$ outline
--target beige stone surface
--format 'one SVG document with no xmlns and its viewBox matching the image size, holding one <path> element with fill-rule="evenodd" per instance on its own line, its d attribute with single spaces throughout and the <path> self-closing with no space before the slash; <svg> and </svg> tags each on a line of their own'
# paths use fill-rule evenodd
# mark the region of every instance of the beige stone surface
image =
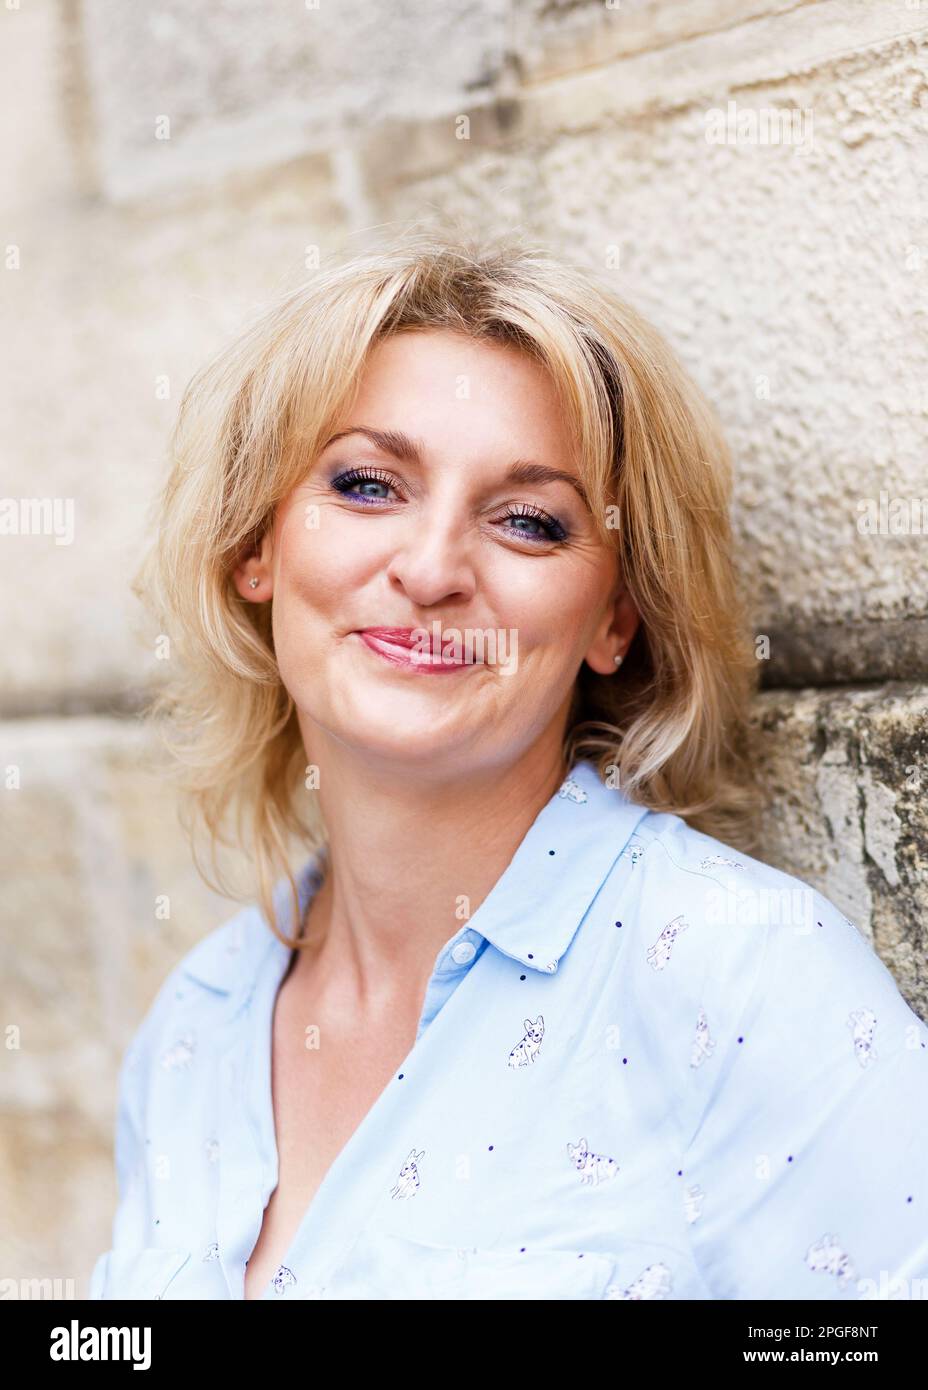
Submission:
<svg viewBox="0 0 928 1390">
<path fill-rule="evenodd" d="M 0 175 L 5 193 L 0 399 L 6 425 L 2 497 L 72 504 L 73 533 L 60 545 L 52 528 L 0 538 L 0 716 L 3 1021 L 0 1276 L 60 1279 L 82 1296 L 93 1259 L 108 1246 L 115 1194 L 112 1152 L 116 1067 L 134 1028 L 174 961 L 238 905 L 214 894 L 195 875 L 169 786 L 145 768 L 152 742 L 131 717 L 158 671 L 128 583 L 165 465 L 165 445 L 186 380 L 264 300 L 343 249 L 364 249 L 382 227 L 417 219 L 490 232 L 518 226 L 609 279 L 660 326 L 717 407 L 736 457 L 736 541 L 757 635 L 770 641 L 755 721 L 756 753 L 770 797 L 762 857 L 818 886 L 871 940 L 915 1011 L 928 1021 L 928 726 L 928 509 L 921 529 L 860 534 L 860 504 L 895 498 L 927 508 L 928 254 L 923 208 L 928 162 L 928 5 L 825 0 L 459 0 L 351 7 L 294 3 L 130 6 L 111 0 L 32 0 L 0 11 Z M 731 102 L 748 122 L 787 111 L 800 117 L 798 143 L 708 142 L 709 120 Z"/>
<path fill-rule="evenodd" d="M 16 768 L 21 788 L 4 792 L 4 834 L 0 840 L 0 875 L 5 887 L 0 928 L 0 973 L 5 983 L 0 1108 L 6 1117 L 0 1142 L 0 1276 L 75 1280 L 74 1296 L 81 1297 L 93 1257 L 108 1247 L 115 1196 L 112 1147 L 117 1067 L 128 1040 L 170 969 L 201 936 L 237 911 L 240 903 L 217 896 L 199 881 L 178 824 L 173 794 L 148 766 L 157 763 L 158 740 L 132 720 L 75 718 L 67 720 L 19 720 L 0 725 L 4 781 Z M 928 1022 L 928 823 L 928 691 L 900 683 L 857 690 L 764 692 L 756 702 L 753 737 L 769 804 L 757 857 L 797 875 L 827 895 L 873 944 L 917 1013 Z M 166 895 L 171 917 L 158 916 Z"/>
<path fill-rule="evenodd" d="M 196 874 L 177 817 L 175 796 L 157 774 L 159 741 L 132 721 L 97 718 L 16 720 L 0 726 L 2 790 L 0 972 L 3 983 L 0 1164 L 0 1277 L 78 1279 L 77 1297 L 90 1254 L 107 1248 L 114 1198 L 113 1145 L 116 1069 L 130 1038 L 170 968 L 204 933 L 236 912 L 240 904 L 211 892 Z"/>
<path fill-rule="evenodd" d="M 2 538 L 0 585 L 12 591 L 28 575 L 29 603 L 0 609 L 0 638 L 12 656 L 0 692 L 0 714 L 129 707 L 151 675 L 150 649 L 131 634 L 137 609 L 127 583 L 165 462 L 165 442 L 186 380 L 261 301 L 343 246 L 363 249 L 379 227 L 414 217 L 493 230 L 519 225 L 607 276 L 659 324 L 719 409 L 737 462 L 735 521 L 759 633 L 770 637 L 772 684 L 925 677 L 928 661 L 926 420 L 928 253 L 920 211 L 926 168 L 928 18 L 921 7 L 773 3 L 627 4 L 606 14 L 602 5 L 389 7 L 380 23 L 368 7 L 348 18 L 337 8 L 220 6 L 210 19 L 175 2 L 158 8 L 38 2 L 3 16 L 0 99 L 6 102 L 0 172 L 13 192 L 9 234 L 20 268 L 6 270 L 0 316 L 6 350 L 1 389 L 10 426 L 3 495 L 71 500 L 75 531 L 68 545 L 45 533 Z M 732 102 L 749 117 L 767 110 L 812 113 L 805 145 L 707 144 L 707 114 Z M 860 534 L 860 508 L 885 496 L 911 507 L 908 533 Z M 150 120 L 161 105 L 176 114 L 170 140 L 154 140 Z"/>
<path fill-rule="evenodd" d="M 869 940 L 891 971 L 911 1007 L 928 1021 L 928 691 L 925 686 L 899 682 L 880 686 L 828 690 L 766 691 L 757 698 L 754 714 L 754 746 L 770 808 L 766 816 L 764 843 L 755 855 L 811 883 L 832 900 Z"/>
<path fill-rule="evenodd" d="M 682 100 L 671 64 L 678 50 L 620 62 L 515 98 L 505 132 L 489 109 L 450 169 L 440 167 L 453 140 L 441 122 L 418 127 L 418 148 L 389 132 L 375 136 L 369 169 L 387 169 L 387 147 L 404 149 L 409 181 L 383 190 L 391 217 L 417 197 L 450 224 L 517 222 L 601 271 L 663 329 L 720 414 L 737 464 L 734 517 L 745 577 L 755 591 L 755 630 L 771 639 L 769 678 L 776 683 L 924 677 L 928 664 L 928 473 L 926 466 L 928 253 L 917 209 L 928 173 L 926 58 L 928 35 L 923 31 L 812 64 L 785 60 L 779 48 L 744 59 L 746 85 L 723 85 L 722 66 L 689 68 Z M 731 100 L 746 113 L 785 109 L 812 112 L 809 147 L 707 144 L 707 113 Z M 870 507 L 878 530 L 864 535 L 858 527 Z"/>
</svg>

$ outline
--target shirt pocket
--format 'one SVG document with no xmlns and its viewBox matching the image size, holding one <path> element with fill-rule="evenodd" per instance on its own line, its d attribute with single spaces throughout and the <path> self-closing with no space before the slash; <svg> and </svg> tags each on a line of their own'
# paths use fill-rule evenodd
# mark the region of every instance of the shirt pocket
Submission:
<svg viewBox="0 0 928 1390">
<path fill-rule="evenodd" d="M 95 1264 L 91 1275 L 89 1297 L 93 1299 L 161 1299 L 175 1277 L 191 1257 L 190 1249 L 175 1247 L 112 1248 L 100 1256 Z"/>
<path fill-rule="evenodd" d="M 615 1258 L 609 1254 L 561 1249 L 510 1251 L 484 1248 L 440 1246 L 385 1233 L 362 1235 L 330 1278 L 323 1296 L 334 1299 L 487 1300 L 588 1300 L 616 1297 Z"/>
</svg>

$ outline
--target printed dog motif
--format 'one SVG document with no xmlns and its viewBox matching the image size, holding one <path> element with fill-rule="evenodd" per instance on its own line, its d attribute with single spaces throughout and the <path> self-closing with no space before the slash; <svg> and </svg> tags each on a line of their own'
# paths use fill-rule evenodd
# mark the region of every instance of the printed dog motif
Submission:
<svg viewBox="0 0 928 1390">
<path fill-rule="evenodd" d="M 743 868 L 743 864 L 728 857 L 718 854 L 713 854 L 706 857 L 701 861 L 700 866 L 703 870 L 716 866 L 729 866 L 735 868 Z"/>
<path fill-rule="evenodd" d="M 214 1259 L 218 1259 L 219 1251 L 218 1243 L 213 1241 L 207 1248 L 202 1258 L 204 1262 L 209 1261 Z"/>
<path fill-rule="evenodd" d="M 420 1184 L 417 1163 L 424 1155 L 424 1151 L 417 1152 L 413 1147 L 401 1168 L 398 1179 L 391 1191 L 391 1197 L 405 1199 L 414 1196 L 418 1191 Z"/>
<path fill-rule="evenodd" d="M 588 801 L 588 796 L 581 786 L 573 778 L 567 778 L 562 784 L 558 792 L 558 796 L 562 798 L 568 798 L 576 803 L 581 804 Z"/>
<path fill-rule="evenodd" d="M 630 1286 L 624 1289 L 617 1285 L 612 1285 L 606 1290 L 605 1298 L 612 1300 L 631 1300 L 662 1299 L 668 1297 L 672 1286 L 671 1272 L 667 1266 L 660 1261 L 647 1267 Z"/>
<path fill-rule="evenodd" d="M 699 1184 L 685 1187 L 684 1192 L 684 1212 L 687 1223 L 692 1224 L 700 1216 L 703 1199 L 705 1195 Z"/>
<path fill-rule="evenodd" d="M 693 1068 L 700 1066 L 714 1050 L 716 1043 L 710 1036 L 708 1026 L 706 1012 L 701 1009 L 697 1017 L 696 1032 L 691 1051 L 690 1064 Z"/>
<path fill-rule="evenodd" d="M 514 1046 L 509 1055 L 508 1065 L 513 1068 L 530 1064 L 536 1060 L 544 1034 L 544 1023 L 543 1016 L 539 1014 L 538 1018 L 533 1022 L 528 1019 L 524 1020 L 524 1034 L 519 1043 Z"/>
<path fill-rule="evenodd" d="M 631 859 L 633 867 L 640 860 L 644 852 L 644 847 L 637 843 L 630 843 L 622 852 L 621 857 L 627 857 Z"/>
<path fill-rule="evenodd" d="M 174 1070 L 189 1069 L 195 1051 L 195 1039 L 194 1034 L 188 1032 L 176 1040 L 172 1047 L 168 1048 L 161 1056 L 161 1065 L 166 1070 Z"/>
<path fill-rule="evenodd" d="M 877 1019 L 873 1011 L 867 1008 L 863 1008 L 851 1012 L 847 1021 L 852 1031 L 853 1044 L 856 1057 L 862 1068 L 866 1068 L 878 1058 L 873 1045 L 874 1035 Z"/>
<path fill-rule="evenodd" d="M 613 1179 L 619 1171 L 619 1164 L 612 1158 L 590 1152 L 585 1136 L 576 1146 L 568 1142 L 567 1147 L 569 1158 L 581 1175 L 581 1182 L 586 1185 L 597 1185 L 601 1182 Z"/>
<path fill-rule="evenodd" d="M 849 1255 L 842 1249 L 835 1234 L 825 1234 L 806 1251 L 805 1261 L 810 1270 L 835 1275 L 840 1286 L 844 1287 L 854 1276 L 854 1269 Z"/>
<path fill-rule="evenodd" d="M 663 970 L 670 959 L 673 946 L 679 934 L 689 927 L 681 913 L 664 927 L 657 940 L 647 951 L 647 959 L 650 965 L 656 970 Z"/>
<path fill-rule="evenodd" d="M 275 1292 L 279 1295 L 283 1295 L 288 1286 L 295 1285 L 297 1281 L 295 1276 L 290 1269 L 284 1266 L 280 1266 L 275 1275 L 273 1281 Z"/>
</svg>

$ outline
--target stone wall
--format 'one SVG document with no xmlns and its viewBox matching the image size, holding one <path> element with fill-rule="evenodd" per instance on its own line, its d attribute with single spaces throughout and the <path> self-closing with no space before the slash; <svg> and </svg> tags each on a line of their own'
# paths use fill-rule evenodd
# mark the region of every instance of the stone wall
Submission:
<svg viewBox="0 0 928 1390">
<path fill-rule="evenodd" d="M 7 437 L 2 495 L 71 500 L 60 531 L 2 537 L 2 679 L 4 1052 L 0 1272 L 71 1279 L 82 1296 L 93 1257 L 111 1243 L 114 1071 L 131 1032 L 173 960 L 233 910 L 195 876 L 169 791 L 144 767 L 146 745 L 133 715 L 154 676 L 128 583 L 164 464 L 164 443 L 188 376 L 261 300 L 336 248 L 364 246 L 372 228 L 416 218 L 493 230 L 518 225 L 615 276 L 617 287 L 660 325 L 721 413 L 737 462 L 736 531 L 765 666 L 755 717 L 756 751 L 771 797 L 765 858 L 821 887 L 876 945 L 912 1006 L 928 1020 L 928 686 L 926 417 L 928 413 L 928 244 L 923 197 L 928 175 L 928 0 L 620 0 L 454 0 L 345 7 L 263 3 L 120 5 L 114 0 L 25 0 L 0 11 L 3 186 L 7 193 L 3 319 Z M 154 901 L 167 891 L 172 914 L 158 917 Z M 857 524 L 870 507 L 877 524 L 869 535 Z"/>
</svg>

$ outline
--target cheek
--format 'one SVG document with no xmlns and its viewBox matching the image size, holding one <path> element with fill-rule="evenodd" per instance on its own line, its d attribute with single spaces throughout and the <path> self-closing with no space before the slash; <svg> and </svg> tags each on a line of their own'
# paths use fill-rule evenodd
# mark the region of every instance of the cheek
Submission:
<svg viewBox="0 0 928 1390">
<path fill-rule="evenodd" d="M 542 557 L 533 563 L 515 556 L 520 563 L 494 566 L 492 607 L 501 626 L 518 631 L 520 645 L 525 652 L 547 650 L 555 661 L 571 662 L 575 648 L 582 653 L 586 647 L 599 589 L 590 583 L 590 575 L 566 564 L 546 564 Z"/>
<path fill-rule="evenodd" d="M 323 511 L 317 528 L 307 528 L 301 513 L 294 514 L 280 532 L 274 602 L 286 611 L 309 608 L 329 614 L 346 609 L 346 598 L 365 581 L 364 549 L 346 543 L 329 517 Z"/>
</svg>

